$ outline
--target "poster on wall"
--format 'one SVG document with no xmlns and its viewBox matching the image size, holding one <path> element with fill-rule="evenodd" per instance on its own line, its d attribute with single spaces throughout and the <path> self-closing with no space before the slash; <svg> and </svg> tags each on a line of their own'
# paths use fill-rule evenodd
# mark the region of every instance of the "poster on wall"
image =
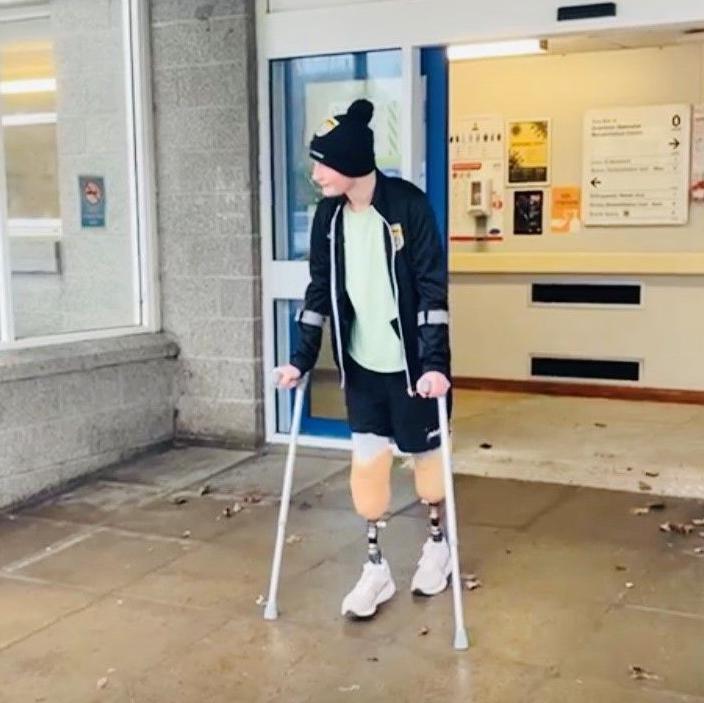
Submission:
<svg viewBox="0 0 704 703">
<path fill-rule="evenodd" d="M 519 235 L 539 235 L 543 233 L 543 217 L 544 195 L 543 191 L 539 190 L 518 190 L 514 192 L 514 234 Z"/>
<path fill-rule="evenodd" d="M 509 120 L 506 127 L 507 141 L 506 150 L 508 163 L 507 182 L 509 186 L 546 185 L 550 182 L 550 136 L 551 124 L 549 119 L 537 120 Z"/>
<path fill-rule="evenodd" d="M 691 184 L 690 188 L 692 200 L 696 202 L 704 202 L 704 105 L 698 105 L 694 107 L 692 119 L 692 154 L 691 177 Z"/>
<path fill-rule="evenodd" d="M 452 126 L 449 138 L 449 203 L 450 241 L 455 242 L 484 241 L 501 241 L 503 232 L 504 202 L 504 122 L 502 116 L 488 115 L 475 115 L 463 117 Z"/>
<path fill-rule="evenodd" d="M 100 176 L 79 176 L 80 210 L 81 208 L 81 226 L 87 228 L 96 228 L 105 227 L 106 221 L 106 211 L 105 184 L 104 177 Z"/>
<path fill-rule="evenodd" d="M 564 234 L 568 233 L 573 234 L 581 231 L 581 188 L 572 186 L 556 186 L 552 188 L 551 207 L 551 224 L 550 228 L 553 233 Z"/>
<path fill-rule="evenodd" d="M 588 226 L 683 225 L 688 221 L 690 168 L 691 106 L 686 104 L 671 104 L 634 107 L 619 107 L 590 110 L 585 114 L 583 130 L 583 221 Z"/>
</svg>

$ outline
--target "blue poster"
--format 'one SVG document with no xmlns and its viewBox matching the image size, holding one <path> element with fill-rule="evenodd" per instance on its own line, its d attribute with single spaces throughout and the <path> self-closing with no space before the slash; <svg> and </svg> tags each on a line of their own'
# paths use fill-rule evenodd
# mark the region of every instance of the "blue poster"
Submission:
<svg viewBox="0 0 704 703">
<path fill-rule="evenodd" d="M 100 176 L 79 176 L 79 186 L 81 197 L 81 227 L 105 227 L 106 221 L 106 205 L 104 177 Z"/>
</svg>

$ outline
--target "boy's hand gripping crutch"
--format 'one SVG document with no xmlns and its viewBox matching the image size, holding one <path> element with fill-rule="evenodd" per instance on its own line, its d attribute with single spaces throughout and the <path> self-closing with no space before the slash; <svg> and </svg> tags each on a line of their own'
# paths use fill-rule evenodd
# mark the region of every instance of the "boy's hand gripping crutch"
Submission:
<svg viewBox="0 0 704 703">
<path fill-rule="evenodd" d="M 267 620 L 274 620 L 278 619 L 277 595 L 283 551 L 285 540 L 285 533 L 290 503 L 296 448 L 300 427 L 304 397 L 309 376 L 305 374 L 298 382 L 295 393 L 294 407 L 283 486 L 280 503 L 277 532 L 268 597 L 263 617 Z"/>
<path fill-rule="evenodd" d="M 451 558 L 452 572 L 452 587 L 455 631 L 454 636 L 454 648 L 460 650 L 468 649 L 469 643 L 467 632 L 465 627 L 462 600 L 462 585 L 460 577 L 456 514 L 456 509 L 451 460 L 447 400 L 444 395 L 437 398 L 441 443 L 445 497 L 446 526 Z"/>
</svg>

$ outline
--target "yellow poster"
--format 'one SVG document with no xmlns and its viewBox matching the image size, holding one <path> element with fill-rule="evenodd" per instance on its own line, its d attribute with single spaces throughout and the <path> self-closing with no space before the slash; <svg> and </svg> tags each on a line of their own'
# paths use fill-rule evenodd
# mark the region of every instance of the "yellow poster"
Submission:
<svg viewBox="0 0 704 703">
<path fill-rule="evenodd" d="M 553 187 L 552 192 L 551 225 L 551 231 L 554 233 L 574 233 L 580 231 L 581 227 L 580 213 L 581 211 L 581 188 L 577 187 Z"/>
<path fill-rule="evenodd" d="M 550 141 L 550 123 L 548 119 L 536 120 L 509 121 L 507 131 L 508 185 L 523 185 L 527 184 L 542 185 L 549 184 Z"/>
</svg>

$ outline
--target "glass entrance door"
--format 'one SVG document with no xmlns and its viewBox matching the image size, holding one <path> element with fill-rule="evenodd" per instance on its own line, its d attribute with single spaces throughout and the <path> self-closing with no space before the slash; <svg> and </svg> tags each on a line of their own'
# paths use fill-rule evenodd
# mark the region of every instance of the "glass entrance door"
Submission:
<svg viewBox="0 0 704 703">
<path fill-rule="evenodd" d="M 297 326 L 294 320 L 308 281 L 308 264 L 311 222 L 320 195 L 310 177 L 312 164 L 308 154 L 308 144 L 313 133 L 328 116 L 345 112 L 350 103 L 357 98 L 366 97 L 374 103 L 375 111 L 371 125 L 375 133 L 375 148 L 378 167 L 387 175 L 401 175 L 402 101 L 402 59 L 400 49 L 277 60 L 270 63 L 273 202 L 273 258 L 267 265 L 270 279 L 264 304 L 273 307 L 275 365 L 287 362 L 297 343 Z M 349 437 L 343 394 L 339 386 L 339 376 L 333 361 L 329 332 L 325 328 L 320 356 L 308 387 L 302 422 L 302 434 L 338 438 Z M 275 418 L 276 433 L 287 433 L 290 429 L 292 394 L 278 391 Z"/>
</svg>

